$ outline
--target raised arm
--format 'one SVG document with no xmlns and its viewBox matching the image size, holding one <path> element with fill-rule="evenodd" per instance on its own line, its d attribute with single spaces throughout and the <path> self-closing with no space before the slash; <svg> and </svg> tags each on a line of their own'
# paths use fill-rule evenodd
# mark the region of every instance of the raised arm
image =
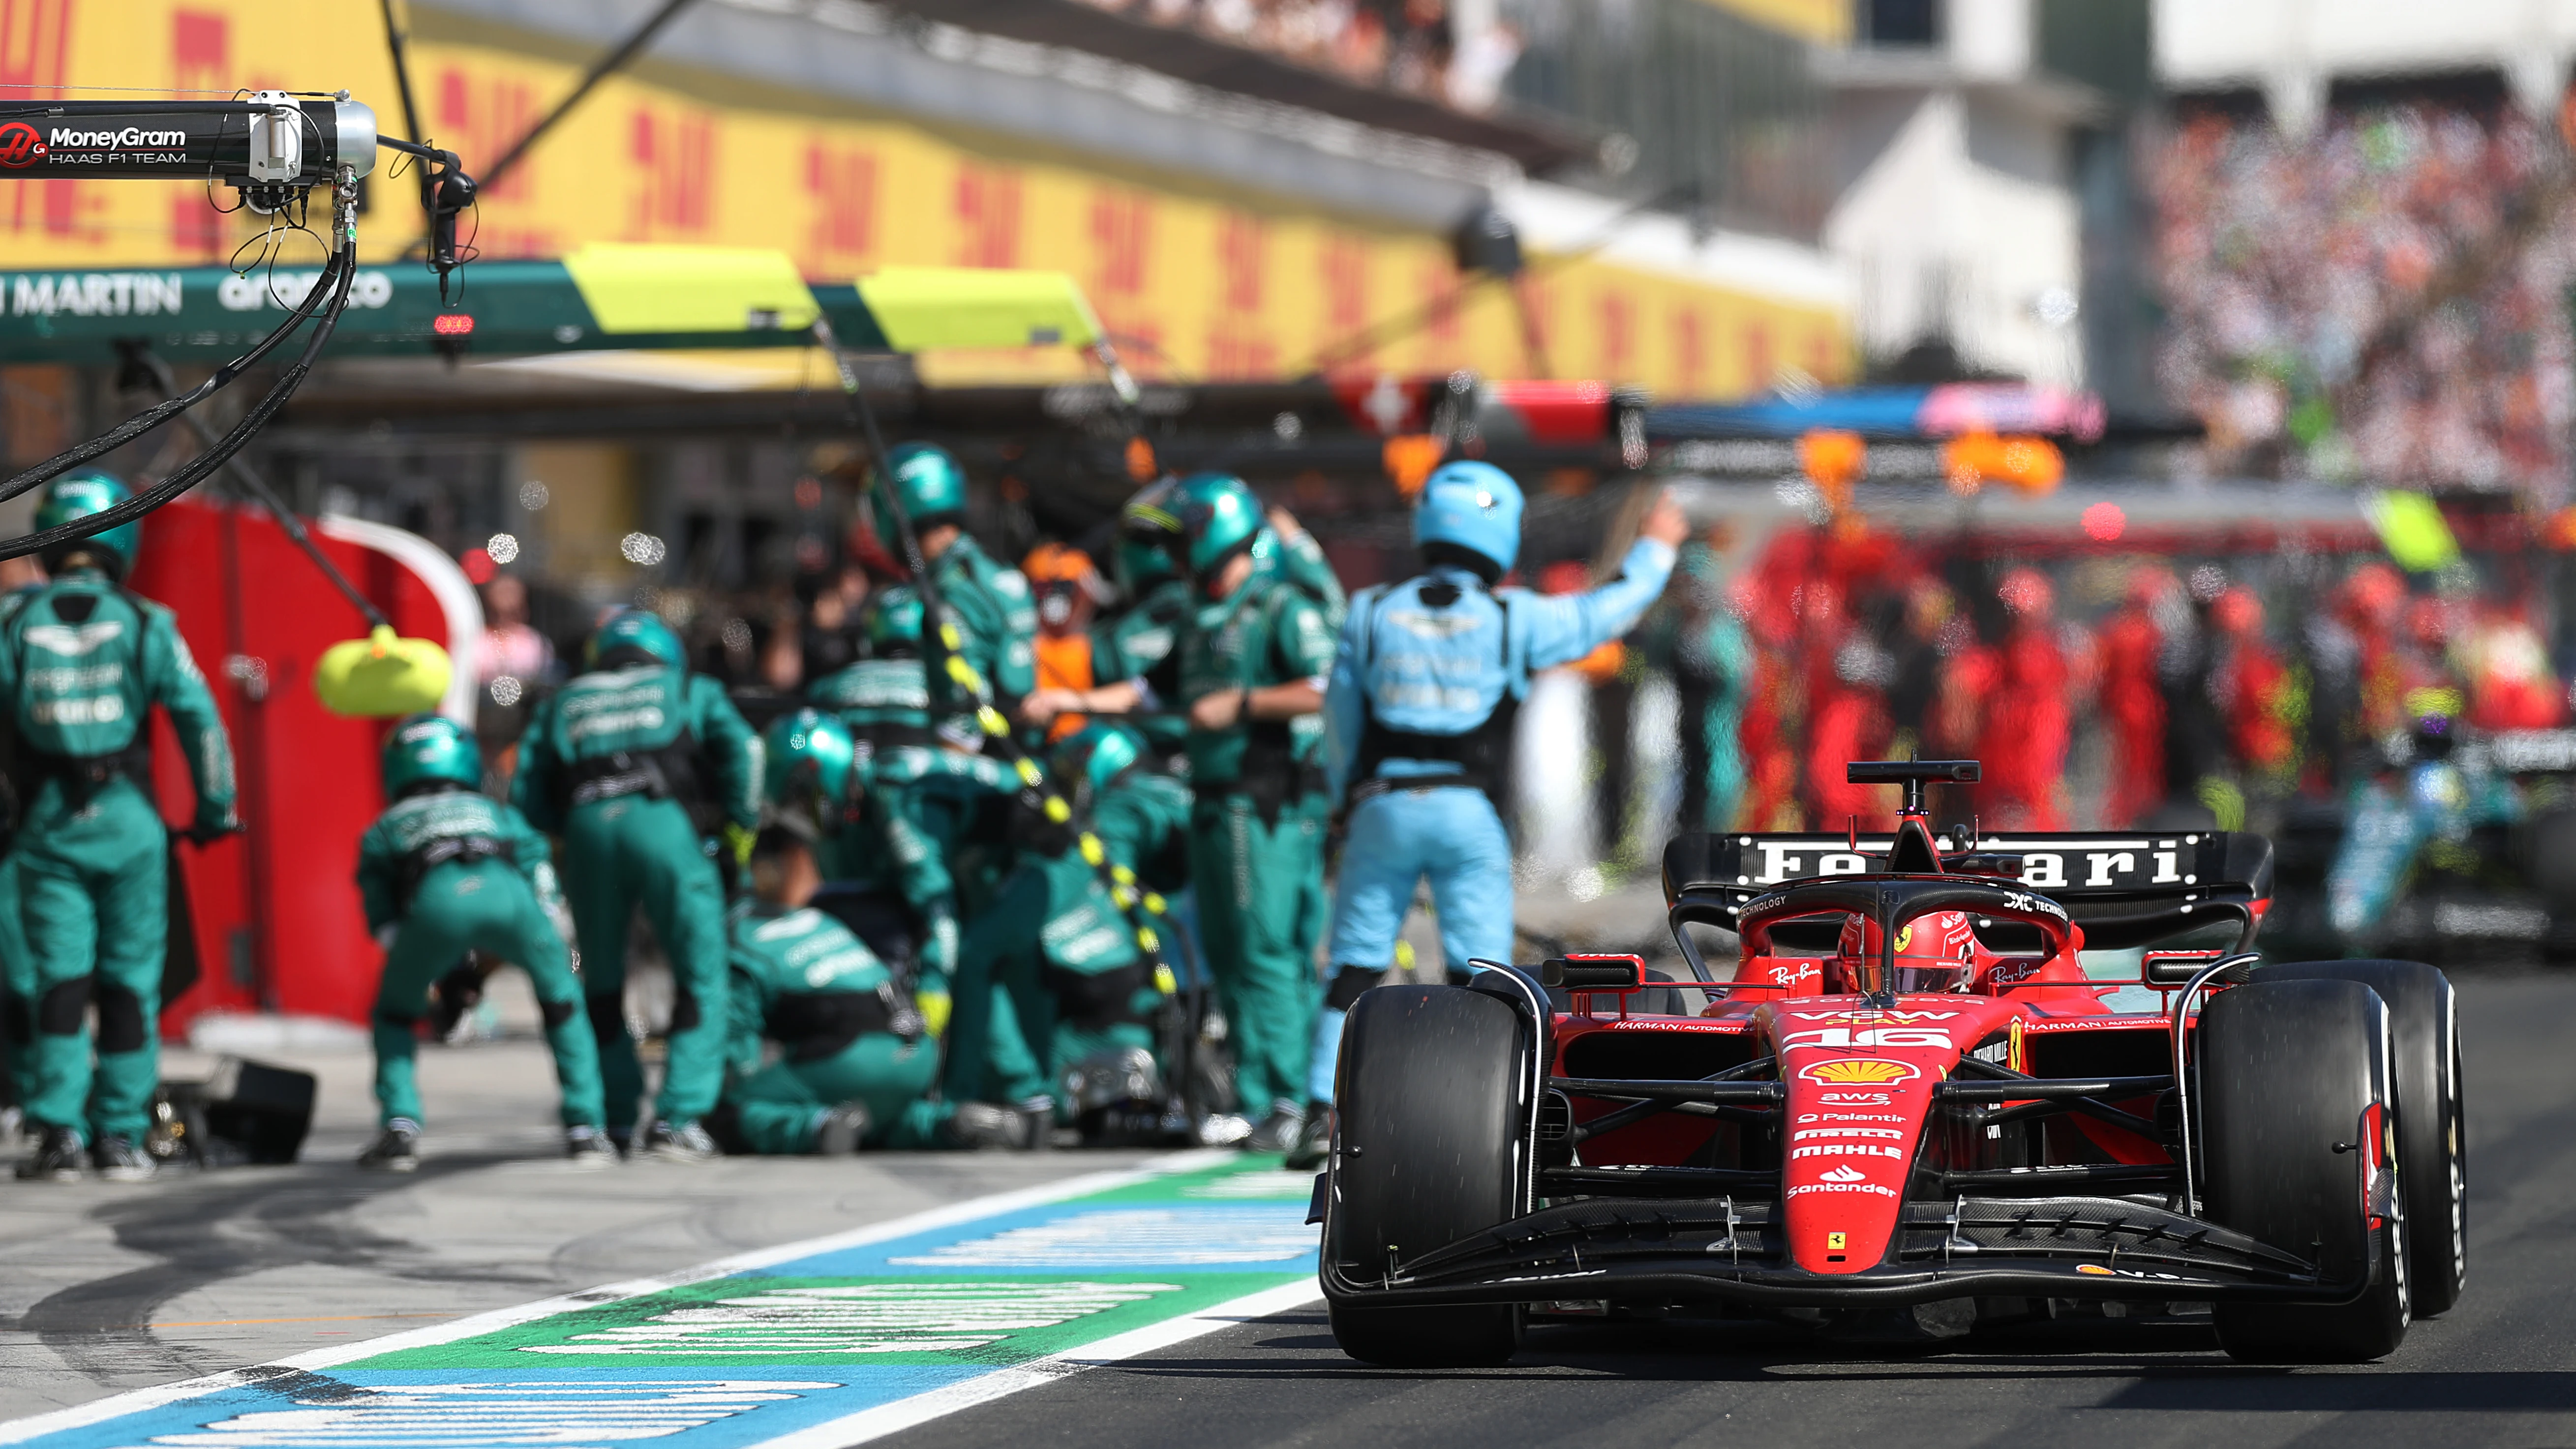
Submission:
<svg viewBox="0 0 2576 1449">
<path fill-rule="evenodd" d="M 1534 671 L 1573 662 L 1631 629 L 1666 587 L 1680 540 L 1687 535 L 1687 522 L 1678 505 L 1667 494 L 1657 501 L 1623 560 L 1619 576 L 1581 595 L 1548 597 L 1517 594 L 1511 601 L 1512 622 L 1524 642 L 1521 656 L 1526 668 Z"/>
</svg>

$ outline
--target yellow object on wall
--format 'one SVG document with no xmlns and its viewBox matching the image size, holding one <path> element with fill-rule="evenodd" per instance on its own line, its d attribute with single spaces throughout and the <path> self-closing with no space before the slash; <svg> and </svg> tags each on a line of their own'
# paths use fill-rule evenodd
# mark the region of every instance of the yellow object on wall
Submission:
<svg viewBox="0 0 2576 1449">
<path fill-rule="evenodd" d="M 1192 178 L 1086 165 L 992 136 L 962 134 L 697 69 L 658 54 L 603 84 L 498 184 L 487 188 L 469 225 L 484 257 L 563 256 L 592 243 L 686 243 L 786 249 L 809 279 L 843 280 L 896 266 L 1045 268 L 1070 274 L 1139 375 L 1189 381 L 1294 376 L 1332 342 L 1460 293 L 1444 237 L 1340 218 Z M 1533 373 L 1517 306 L 1530 308 L 1554 373 L 1646 386 L 1667 397 L 1721 398 L 1761 391 L 1785 368 L 1834 381 L 1847 373 L 1846 326 L 1833 311 L 1584 259 L 1521 286 L 1476 288 L 1425 327 L 1349 364 L 1357 371 Z M 227 93 L 238 87 L 352 91 L 396 134 L 402 118 L 376 6 L 347 0 L 0 0 L 0 87 L 163 86 Z M 250 218 L 217 214 L 202 184 L 0 179 L 0 266 L 96 268 L 249 259 Z M 484 168 L 574 84 L 590 54 L 564 42 L 420 6 L 411 12 L 413 77 L 429 138 L 462 154 L 469 172 Z M 930 355 L 920 365 L 931 382 L 1035 380 L 1082 375 L 1085 359 L 1063 347 Z M 390 262 L 422 231 L 414 181 L 383 153 L 360 222 L 363 254 Z M 317 265 L 319 243 L 298 234 L 279 239 L 281 266 Z M 1790 0 L 1728 0 L 1758 10 L 1815 8 Z"/>
</svg>

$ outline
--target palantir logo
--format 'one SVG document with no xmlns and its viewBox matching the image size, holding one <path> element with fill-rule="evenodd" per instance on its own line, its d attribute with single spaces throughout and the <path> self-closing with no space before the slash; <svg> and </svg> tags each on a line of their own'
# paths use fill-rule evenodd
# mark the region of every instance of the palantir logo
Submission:
<svg viewBox="0 0 2576 1449">
<path fill-rule="evenodd" d="M 32 165 L 43 158 L 48 149 L 35 127 L 23 121 L 14 121 L 0 126 L 0 167 L 21 169 Z"/>
</svg>

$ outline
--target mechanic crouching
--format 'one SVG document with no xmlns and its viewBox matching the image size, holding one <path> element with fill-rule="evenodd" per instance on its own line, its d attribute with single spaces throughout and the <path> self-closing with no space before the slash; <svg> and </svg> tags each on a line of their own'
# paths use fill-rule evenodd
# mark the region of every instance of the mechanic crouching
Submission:
<svg viewBox="0 0 2576 1449">
<path fill-rule="evenodd" d="M 372 1019 L 381 1135 L 357 1160 L 363 1170 L 406 1172 L 416 1169 L 423 1116 L 414 1076 L 419 1030 L 431 984 L 471 950 L 521 966 L 531 979 L 560 1086 L 567 1155 L 576 1167 L 605 1167 L 618 1160 L 605 1135 L 599 1056 L 564 940 L 570 927 L 545 842 L 516 810 L 481 793 L 481 756 L 473 735 L 441 715 L 420 713 L 400 722 L 387 740 L 381 769 L 389 807 L 362 837 L 357 877 L 369 928 L 388 949 Z"/>
<path fill-rule="evenodd" d="M 840 922 L 810 905 L 823 883 L 813 849 L 813 828 L 800 814 L 784 813 L 757 834 L 749 857 L 752 898 L 735 908 L 729 927 L 732 1029 L 724 1100 L 707 1122 L 712 1135 L 730 1151 L 776 1155 L 848 1153 L 863 1145 L 899 1149 L 957 1145 L 942 1131 L 951 1112 L 925 1095 L 938 1076 L 940 1053 L 916 1004 L 883 962 Z"/>
<path fill-rule="evenodd" d="M 1579 596 L 1546 597 L 1497 585 L 1518 561 L 1523 496 L 1513 478 L 1491 464 L 1457 461 L 1432 474 L 1416 508 L 1414 537 L 1427 571 L 1400 584 L 1364 591 L 1352 601 L 1326 691 L 1328 781 L 1346 800 L 1346 828 L 1328 956 L 1336 969 L 1314 1032 L 1305 1124 L 1287 1158 L 1290 1167 L 1319 1165 L 1328 1148 L 1330 1102 L 1343 1020 L 1353 1001 L 1392 968 L 1397 937 L 1421 879 L 1430 881 L 1449 976 L 1463 981 L 1471 959 L 1511 960 L 1514 915 L 1511 847 L 1495 798 L 1509 769 L 1513 720 L 1534 672 L 1574 661 L 1629 630 L 1665 587 L 1688 522 L 1669 496 L 1657 499 L 1615 579 Z"/>
</svg>

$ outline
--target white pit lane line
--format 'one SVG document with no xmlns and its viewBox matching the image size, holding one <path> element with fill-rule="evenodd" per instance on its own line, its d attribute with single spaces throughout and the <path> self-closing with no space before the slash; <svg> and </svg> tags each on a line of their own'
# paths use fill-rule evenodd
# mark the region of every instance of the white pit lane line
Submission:
<svg viewBox="0 0 2576 1449">
<path fill-rule="evenodd" d="M 1307 1281 L 1256 1292 L 1209 1309 L 1106 1338 L 1070 1353 L 1049 1356 L 874 1408 L 763 1443 L 760 1449 L 831 1449 L 868 1442 L 1031 1388 L 1041 1387 L 1091 1368 L 1157 1351 L 1238 1324 L 1305 1306 L 1323 1298 L 1319 1285 Z"/>
<path fill-rule="evenodd" d="M 970 1199 L 839 1233 L 747 1252 L 674 1272 L 556 1296 L 455 1321 L 325 1348 L 267 1363 L 128 1392 L 0 1425 L 0 1446 L 102 1424 L 226 1390 L 244 1389 L 406 1350 L 442 1345 L 617 1301 L 817 1255 L 956 1226 L 1236 1161 L 1241 1155 L 1229 1148 L 1174 1153 L 1141 1167 L 1086 1174 L 1032 1187 Z M 1148 1353 L 1240 1323 L 1321 1301 L 1320 1286 L 1310 1279 L 1269 1288 L 1093 1342 L 758 1441 L 742 1441 L 747 1449 L 828 1449 L 865 1442 L 1108 1363 Z"/>
</svg>

